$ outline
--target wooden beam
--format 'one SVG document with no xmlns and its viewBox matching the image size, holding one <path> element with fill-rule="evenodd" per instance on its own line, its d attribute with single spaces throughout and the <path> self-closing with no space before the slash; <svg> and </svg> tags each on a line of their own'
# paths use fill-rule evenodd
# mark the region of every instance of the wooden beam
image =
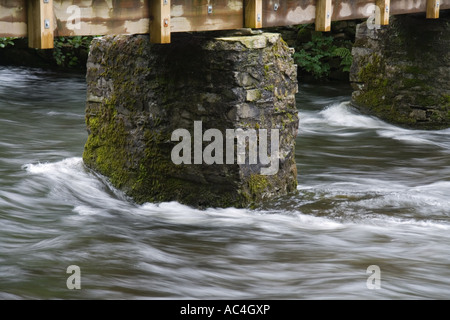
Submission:
<svg viewBox="0 0 450 320">
<path fill-rule="evenodd" d="M 171 32 L 200 31 L 224 30 L 239 29 L 244 27 L 244 0 L 172 0 L 171 25 Z"/>
<path fill-rule="evenodd" d="M 442 1 L 438 0 L 427 0 L 427 5 L 426 18 L 431 19 L 435 19 L 439 18 L 440 2 Z"/>
<path fill-rule="evenodd" d="M 316 8 L 315 25 L 315 30 L 318 31 L 330 31 L 331 29 L 331 25 L 332 5 L 332 1 L 330 0 L 317 0 Z"/>
<path fill-rule="evenodd" d="M 317 0 L 279 0 L 273 1 L 263 0 L 263 24 L 264 28 L 269 27 L 314 23 L 315 19 Z M 375 4 L 375 0 L 333 0 L 331 20 L 335 21 L 361 19 L 366 19 L 372 16 L 373 12 L 367 9 Z M 427 0 L 390 0 L 389 16 L 418 13 L 426 13 Z M 450 9 L 450 0 L 440 0 L 440 11 Z M 278 3 L 279 7 L 278 11 L 274 11 L 274 3 Z"/>
<path fill-rule="evenodd" d="M 150 41 L 153 43 L 171 43 L 171 27 L 170 23 L 171 19 L 171 0 L 150 0 Z"/>
<path fill-rule="evenodd" d="M 43 49 L 52 49 L 54 41 L 54 25 L 53 4 L 53 0 L 28 0 L 27 4 L 28 26 L 28 44 L 30 48 Z"/>
<path fill-rule="evenodd" d="M 244 26 L 248 28 L 262 28 L 262 0 L 245 0 L 245 11 L 244 9 L 245 21 Z"/>
<path fill-rule="evenodd" d="M 149 33 L 150 4 L 160 0 L 53 0 L 54 19 L 54 36 L 63 36 L 100 35 L 115 34 L 142 34 Z M 244 16 L 245 0 L 171 0 L 170 33 L 181 32 L 238 29 L 244 27 Z M 262 27 L 270 27 L 311 23 L 315 22 L 317 0 L 262 0 Z M 0 37 L 27 37 L 27 2 L 33 0 L 0 0 Z M 333 0 L 331 20 L 336 21 L 369 18 L 372 14 L 367 5 L 373 6 L 376 0 Z M 390 5 L 390 16 L 426 12 L 428 0 L 391 0 Z M 68 8 L 75 4 L 81 11 L 80 28 L 69 28 L 73 25 L 72 14 Z M 450 10 L 450 0 L 440 0 L 439 10 Z M 213 5 L 213 11 L 210 15 L 207 11 L 208 2 Z M 277 11 L 274 4 L 278 5 Z"/>
<path fill-rule="evenodd" d="M 387 25 L 389 24 L 390 4 L 390 0 L 376 0 L 376 5 L 379 9 L 379 16 L 377 13 L 375 21 L 376 25 Z"/>
</svg>

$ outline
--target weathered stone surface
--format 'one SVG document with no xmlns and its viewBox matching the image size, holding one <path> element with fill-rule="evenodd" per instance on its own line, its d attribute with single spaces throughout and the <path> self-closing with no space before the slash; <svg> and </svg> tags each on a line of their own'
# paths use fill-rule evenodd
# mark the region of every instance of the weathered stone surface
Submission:
<svg viewBox="0 0 450 320">
<path fill-rule="evenodd" d="M 296 69 L 289 49 L 279 35 L 266 34 L 225 37 L 213 39 L 197 35 L 175 34 L 172 43 L 168 45 L 149 44 L 148 36 L 107 36 L 93 40 L 88 62 L 87 79 L 88 88 L 86 112 L 86 121 L 89 134 L 83 157 L 86 166 L 108 177 L 113 185 L 121 189 L 138 203 L 174 200 L 198 207 L 214 206 L 221 207 L 233 206 L 242 207 L 257 203 L 262 200 L 296 190 L 297 180 L 295 157 L 295 139 L 298 128 L 298 118 L 295 103 L 295 94 L 297 90 Z M 193 138 L 194 121 L 203 121 L 203 131 L 212 128 L 218 129 L 225 135 L 225 129 L 280 129 L 280 147 L 279 172 L 274 175 L 260 175 L 261 164 L 174 164 L 171 159 L 171 151 L 178 141 L 171 141 L 172 132 L 177 129 L 187 129 Z M 204 141 L 203 148 L 210 143 Z"/>
<path fill-rule="evenodd" d="M 437 129 L 450 127 L 450 17 L 449 13 L 441 12 L 441 19 L 425 19 L 424 15 L 409 15 L 392 17 L 390 25 L 379 29 L 368 29 L 366 23 L 358 25 L 355 44 L 352 52 L 354 60 L 350 73 L 350 77 L 354 90 L 352 97 L 353 104 L 362 110 L 394 124 L 412 128 L 429 129 Z"/>
</svg>

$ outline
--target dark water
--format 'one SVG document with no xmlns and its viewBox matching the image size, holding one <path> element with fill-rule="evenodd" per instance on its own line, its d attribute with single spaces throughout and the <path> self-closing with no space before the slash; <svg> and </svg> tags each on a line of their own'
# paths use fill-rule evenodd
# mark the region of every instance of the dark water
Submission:
<svg viewBox="0 0 450 320">
<path fill-rule="evenodd" d="M 234 209 L 212 209 L 201 211 L 175 203 L 135 205 L 83 167 L 81 156 L 86 137 L 84 122 L 85 85 L 83 76 L 48 73 L 39 70 L 0 67 L 0 299 L 133 299 L 138 298 L 259 299 L 446 299 L 450 297 L 450 130 L 424 132 L 401 129 L 373 118 L 361 115 L 348 106 L 350 91 L 347 86 L 301 85 L 298 101 L 300 128 L 296 151 L 300 185 L 298 195 L 278 199 L 258 210 Z M 78 265 L 81 271 L 81 290 L 69 290 L 66 285 L 69 265 Z M 381 289 L 370 289 L 375 282 L 367 281 L 371 273 L 365 273 L 371 264 L 380 267 Z"/>
</svg>

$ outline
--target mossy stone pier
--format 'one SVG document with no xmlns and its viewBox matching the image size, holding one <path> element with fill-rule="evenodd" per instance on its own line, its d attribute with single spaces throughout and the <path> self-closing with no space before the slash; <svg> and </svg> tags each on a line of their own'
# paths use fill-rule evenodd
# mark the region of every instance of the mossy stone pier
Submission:
<svg viewBox="0 0 450 320">
<path fill-rule="evenodd" d="M 95 39 L 92 44 L 87 67 L 87 93 L 86 122 L 89 135 L 83 156 L 85 164 L 93 170 L 109 178 L 112 184 L 123 191 L 138 203 L 148 202 L 175 201 L 197 207 L 244 207 L 257 204 L 265 199 L 295 191 L 297 184 L 297 173 L 295 159 L 295 140 L 298 129 L 298 118 L 295 100 L 297 89 L 297 74 L 291 51 L 278 34 L 266 33 L 253 33 L 249 29 L 231 35 L 223 36 L 177 34 L 170 45 L 151 44 L 147 35 L 107 36 Z M 178 129 L 187 129 L 194 138 L 194 121 L 201 121 L 203 133 L 209 129 L 217 129 L 225 135 L 227 129 L 279 130 L 279 170 L 274 175 L 261 175 L 262 164 L 251 164 L 247 156 L 245 164 L 205 164 L 174 164 L 170 154 L 179 141 L 172 141 L 172 133 Z M 203 148 L 210 143 L 203 142 Z"/>
<path fill-rule="evenodd" d="M 426 19 L 424 15 L 406 15 L 393 17 L 390 25 L 379 29 L 369 28 L 365 22 L 358 26 L 353 51 L 354 59 L 350 74 L 350 79 L 355 90 L 352 99 L 354 105 L 363 111 L 374 115 L 389 122 L 405 127 L 420 129 L 441 129 L 450 127 L 450 11 L 441 12 L 440 19 L 432 20 Z"/>
</svg>

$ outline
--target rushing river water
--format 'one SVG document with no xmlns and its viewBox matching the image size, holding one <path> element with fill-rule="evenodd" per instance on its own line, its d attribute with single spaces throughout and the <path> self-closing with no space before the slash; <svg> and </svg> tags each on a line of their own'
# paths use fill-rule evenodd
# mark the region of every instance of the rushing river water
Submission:
<svg viewBox="0 0 450 320">
<path fill-rule="evenodd" d="M 57 74 L 35 69 L 0 67 L 0 299 L 151 299 L 155 298 L 236 299 L 448 299 L 450 295 L 450 130 L 434 131 L 405 130 L 357 113 L 348 104 L 351 89 L 342 85 L 301 85 L 298 97 L 300 125 L 296 151 L 299 184 L 298 194 L 277 199 L 257 211 L 237 208 L 198 210 L 176 203 L 136 205 L 84 168 L 81 157 L 87 135 L 84 122 L 85 83 L 83 75 Z M 81 274 L 81 290 L 69 290 L 66 285 L 70 265 L 80 266 Z M 379 266 L 381 289 L 373 289 L 378 272 L 366 273 L 370 265 Z"/>
</svg>

